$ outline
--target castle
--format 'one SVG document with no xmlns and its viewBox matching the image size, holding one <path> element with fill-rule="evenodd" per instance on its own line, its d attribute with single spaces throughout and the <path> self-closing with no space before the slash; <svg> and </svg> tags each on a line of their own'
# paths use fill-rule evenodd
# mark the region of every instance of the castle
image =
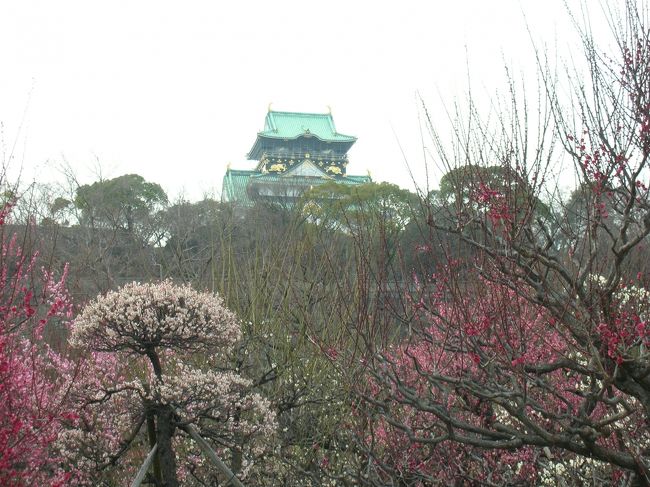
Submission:
<svg viewBox="0 0 650 487">
<path fill-rule="evenodd" d="M 357 138 L 337 132 L 331 113 L 322 114 L 273 111 L 269 109 L 265 119 L 264 130 L 258 133 L 255 141 L 247 156 L 249 160 L 258 161 L 253 170 L 239 170 L 228 168 L 223 178 L 222 193 L 222 201 L 248 207 L 259 201 L 292 205 L 306 190 L 329 181 L 350 185 L 356 185 L 371 182 L 370 176 L 347 175 L 348 158 L 347 153 Z"/>
</svg>

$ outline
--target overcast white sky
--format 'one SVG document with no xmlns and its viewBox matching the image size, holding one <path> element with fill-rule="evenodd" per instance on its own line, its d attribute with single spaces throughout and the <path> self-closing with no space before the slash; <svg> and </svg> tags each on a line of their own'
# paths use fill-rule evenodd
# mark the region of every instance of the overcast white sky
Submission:
<svg viewBox="0 0 650 487">
<path fill-rule="evenodd" d="M 330 105 L 339 131 L 359 137 L 350 154 L 349 173 L 364 174 L 369 169 L 374 179 L 410 186 L 397 138 L 422 184 L 422 147 L 418 126 L 418 106 L 415 95 L 418 91 L 432 108 L 433 122 L 447 118 L 439 108 L 440 95 L 448 103 L 463 95 L 468 64 L 474 85 L 487 97 L 502 83 L 504 61 L 527 74 L 534 74 L 532 44 L 524 20 L 525 14 L 537 43 L 557 44 L 562 55 L 570 53 L 573 40 L 562 0 L 449 0 L 370 2 L 333 0 L 320 2 L 291 1 L 119 0 L 0 0 L 0 119 L 4 127 L 4 145 L 8 156 L 15 145 L 13 167 L 23 164 L 23 182 L 60 180 L 56 169 L 66 160 L 84 182 L 95 181 L 98 162 L 105 178 L 133 172 L 160 184 L 172 197 L 181 193 L 194 200 L 206 192 L 219 192 L 224 171 L 229 161 L 235 169 L 254 166 L 245 156 L 262 126 L 269 102 L 278 110 L 326 112 Z"/>
</svg>

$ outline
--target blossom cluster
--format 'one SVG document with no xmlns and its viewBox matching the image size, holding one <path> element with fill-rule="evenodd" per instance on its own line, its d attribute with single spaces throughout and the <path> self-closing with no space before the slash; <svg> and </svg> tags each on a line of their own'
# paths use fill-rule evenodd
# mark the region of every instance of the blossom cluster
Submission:
<svg viewBox="0 0 650 487">
<path fill-rule="evenodd" d="M 212 348 L 228 349 L 241 338 L 241 331 L 236 316 L 224 306 L 222 298 L 216 295 L 198 292 L 187 285 L 178 287 L 169 280 L 154 284 L 131 283 L 116 291 L 112 291 L 88 304 L 75 321 L 71 338 L 72 344 L 98 351 L 128 351 L 142 354 L 153 348 L 170 348 L 188 351 L 206 351 Z"/>
<path fill-rule="evenodd" d="M 76 384 L 72 393 L 79 407 L 79 416 L 61 440 L 61 448 L 85 473 L 89 484 L 122 478 L 130 478 L 142 460 L 143 449 L 136 446 L 146 442 L 141 431 L 146 418 L 171 407 L 174 425 L 193 424 L 210 439 L 241 455 L 243 471 L 251 469 L 256 459 L 270 448 L 268 438 L 272 437 L 277 427 L 275 414 L 267 400 L 252 390 L 253 384 L 229 364 L 230 351 L 242 335 L 235 315 L 225 307 L 220 297 L 165 281 L 157 284 L 131 284 L 97 299 L 86 307 L 72 325 L 71 340 L 86 353 L 84 380 Z M 199 469 L 200 450 L 187 438 L 175 435 L 173 439 L 179 463 L 178 477 L 183 478 L 190 472 L 208 478 L 212 475 L 210 464 Z M 219 454 L 231 455 L 216 448 Z"/>
<path fill-rule="evenodd" d="M 580 350 L 564 338 L 556 321 L 542 308 L 532 304 L 513 290 L 497 283 L 482 281 L 476 296 L 455 302 L 440 300 L 435 295 L 422 307 L 415 307 L 423 322 L 404 343 L 386 350 L 372 368 L 372 378 L 362 392 L 375 411 L 365 438 L 379 460 L 379 471 L 388 476 L 417 480 L 437 476 L 443 470 L 449 483 L 458 478 L 472 478 L 480 482 L 501 484 L 546 482 L 550 475 L 568 476 L 551 466 L 557 463 L 552 445 L 547 454 L 541 449 L 523 444 L 513 451 L 484 449 L 456 442 L 450 436 L 450 423 L 461 425 L 460 433 L 470 438 L 473 433 L 481 441 L 500 430 L 509 430 L 512 438 L 529 434 L 533 427 L 559 437 L 574 428 L 571 420 L 583 411 L 583 397 L 603 384 L 590 382 L 580 370 L 593 366 Z M 650 434 L 639 418 L 643 415 L 640 403 L 625 398 L 625 408 L 618 402 L 624 400 L 620 392 L 614 389 L 609 394 L 608 401 L 597 401 L 582 420 L 591 426 L 600 447 L 616 448 L 623 444 L 632 449 L 650 443 Z M 564 452 L 562 460 L 575 466 L 571 474 L 581 478 L 598 467 L 598 475 L 613 478 L 621 472 L 611 468 L 603 469 L 601 463 L 586 470 L 576 467 L 582 461 L 579 456 Z M 642 315 L 644 290 L 616 291 L 618 305 L 631 306 Z M 546 366 L 566 362 L 567 367 Z"/>
<path fill-rule="evenodd" d="M 51 271 L 41 270 L 38 280 L 38 253 L 30 254 L 23 251 L 16 236 L 7 236 L 3 225 L 11 209 L 9 204 L 0 210 L 0 419 L 0 485 L 62 485 L 76 479 L 76 467 L 67 464 L 54 446 L 64 426 L 74 414 L 72 406 L 68 401 L 67 393 L 75 377 L 76 369 L 75 363 L 45 340 L 44 335 L 56 323 L 63 331 L 71 312 L 71 304 L 65 285 L 67 268 L 59 278 Z"/>
<path fill-rule="evenodd" d="M 602 316 L 596 330 L 603 344 L 606 355 L 621 363 L 632 355 L 638 358 L 646 359 L 645 353 L 647 346 L 650 342 L 650 328 L 647 323 L 650 316 L 650 292 L 644 288 L 632 283 L 621 283 L 618 288 L 612 294 L 612 305 L 609 314 Z M 604 276 L 590 276 L 590 280 L 596 291 L 603 290 L 608 280 Z"/>
</svg>

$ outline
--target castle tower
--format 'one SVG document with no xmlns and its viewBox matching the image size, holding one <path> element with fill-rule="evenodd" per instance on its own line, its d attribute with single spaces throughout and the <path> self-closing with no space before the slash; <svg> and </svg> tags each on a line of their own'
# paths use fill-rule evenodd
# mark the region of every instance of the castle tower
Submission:
<svg viewBox="0 0 650 487">
<path fill-rule="evenodd" d="M 250 171 L 228 169 L 223 181 L 222 200 L 235 202 L 249 206 L 255 201 L 263 200 L 285 203 L 295 201 L 305 190 L 328 181 L 334 181 L 345 184 L 359 184 L 370 182 L 370 176 L 351 176 L 347 174 L 348 157 L 347 153 L 357 139 L 337 132 L 331 113 L 322 114 L 287 112 L 269 110 L 265 119 L 264 129 L 258 133 L 255 141 L 247 156 L 249 160 L 257 161 L 255 169 Z"/>
</svg>

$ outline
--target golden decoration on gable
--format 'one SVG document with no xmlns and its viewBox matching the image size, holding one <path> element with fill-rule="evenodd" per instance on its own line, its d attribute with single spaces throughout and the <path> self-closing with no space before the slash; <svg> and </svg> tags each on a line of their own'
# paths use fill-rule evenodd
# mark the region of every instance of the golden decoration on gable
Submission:
<svg viewBox="0 0 650 487">
<path fill-rule="evenodd" d="M 277 164 L 272 164 L 269 168 L 269 172 L 282 172 L 286 170 L 286 165 L 281 163 L 275 163 Z"/>
</svg>

